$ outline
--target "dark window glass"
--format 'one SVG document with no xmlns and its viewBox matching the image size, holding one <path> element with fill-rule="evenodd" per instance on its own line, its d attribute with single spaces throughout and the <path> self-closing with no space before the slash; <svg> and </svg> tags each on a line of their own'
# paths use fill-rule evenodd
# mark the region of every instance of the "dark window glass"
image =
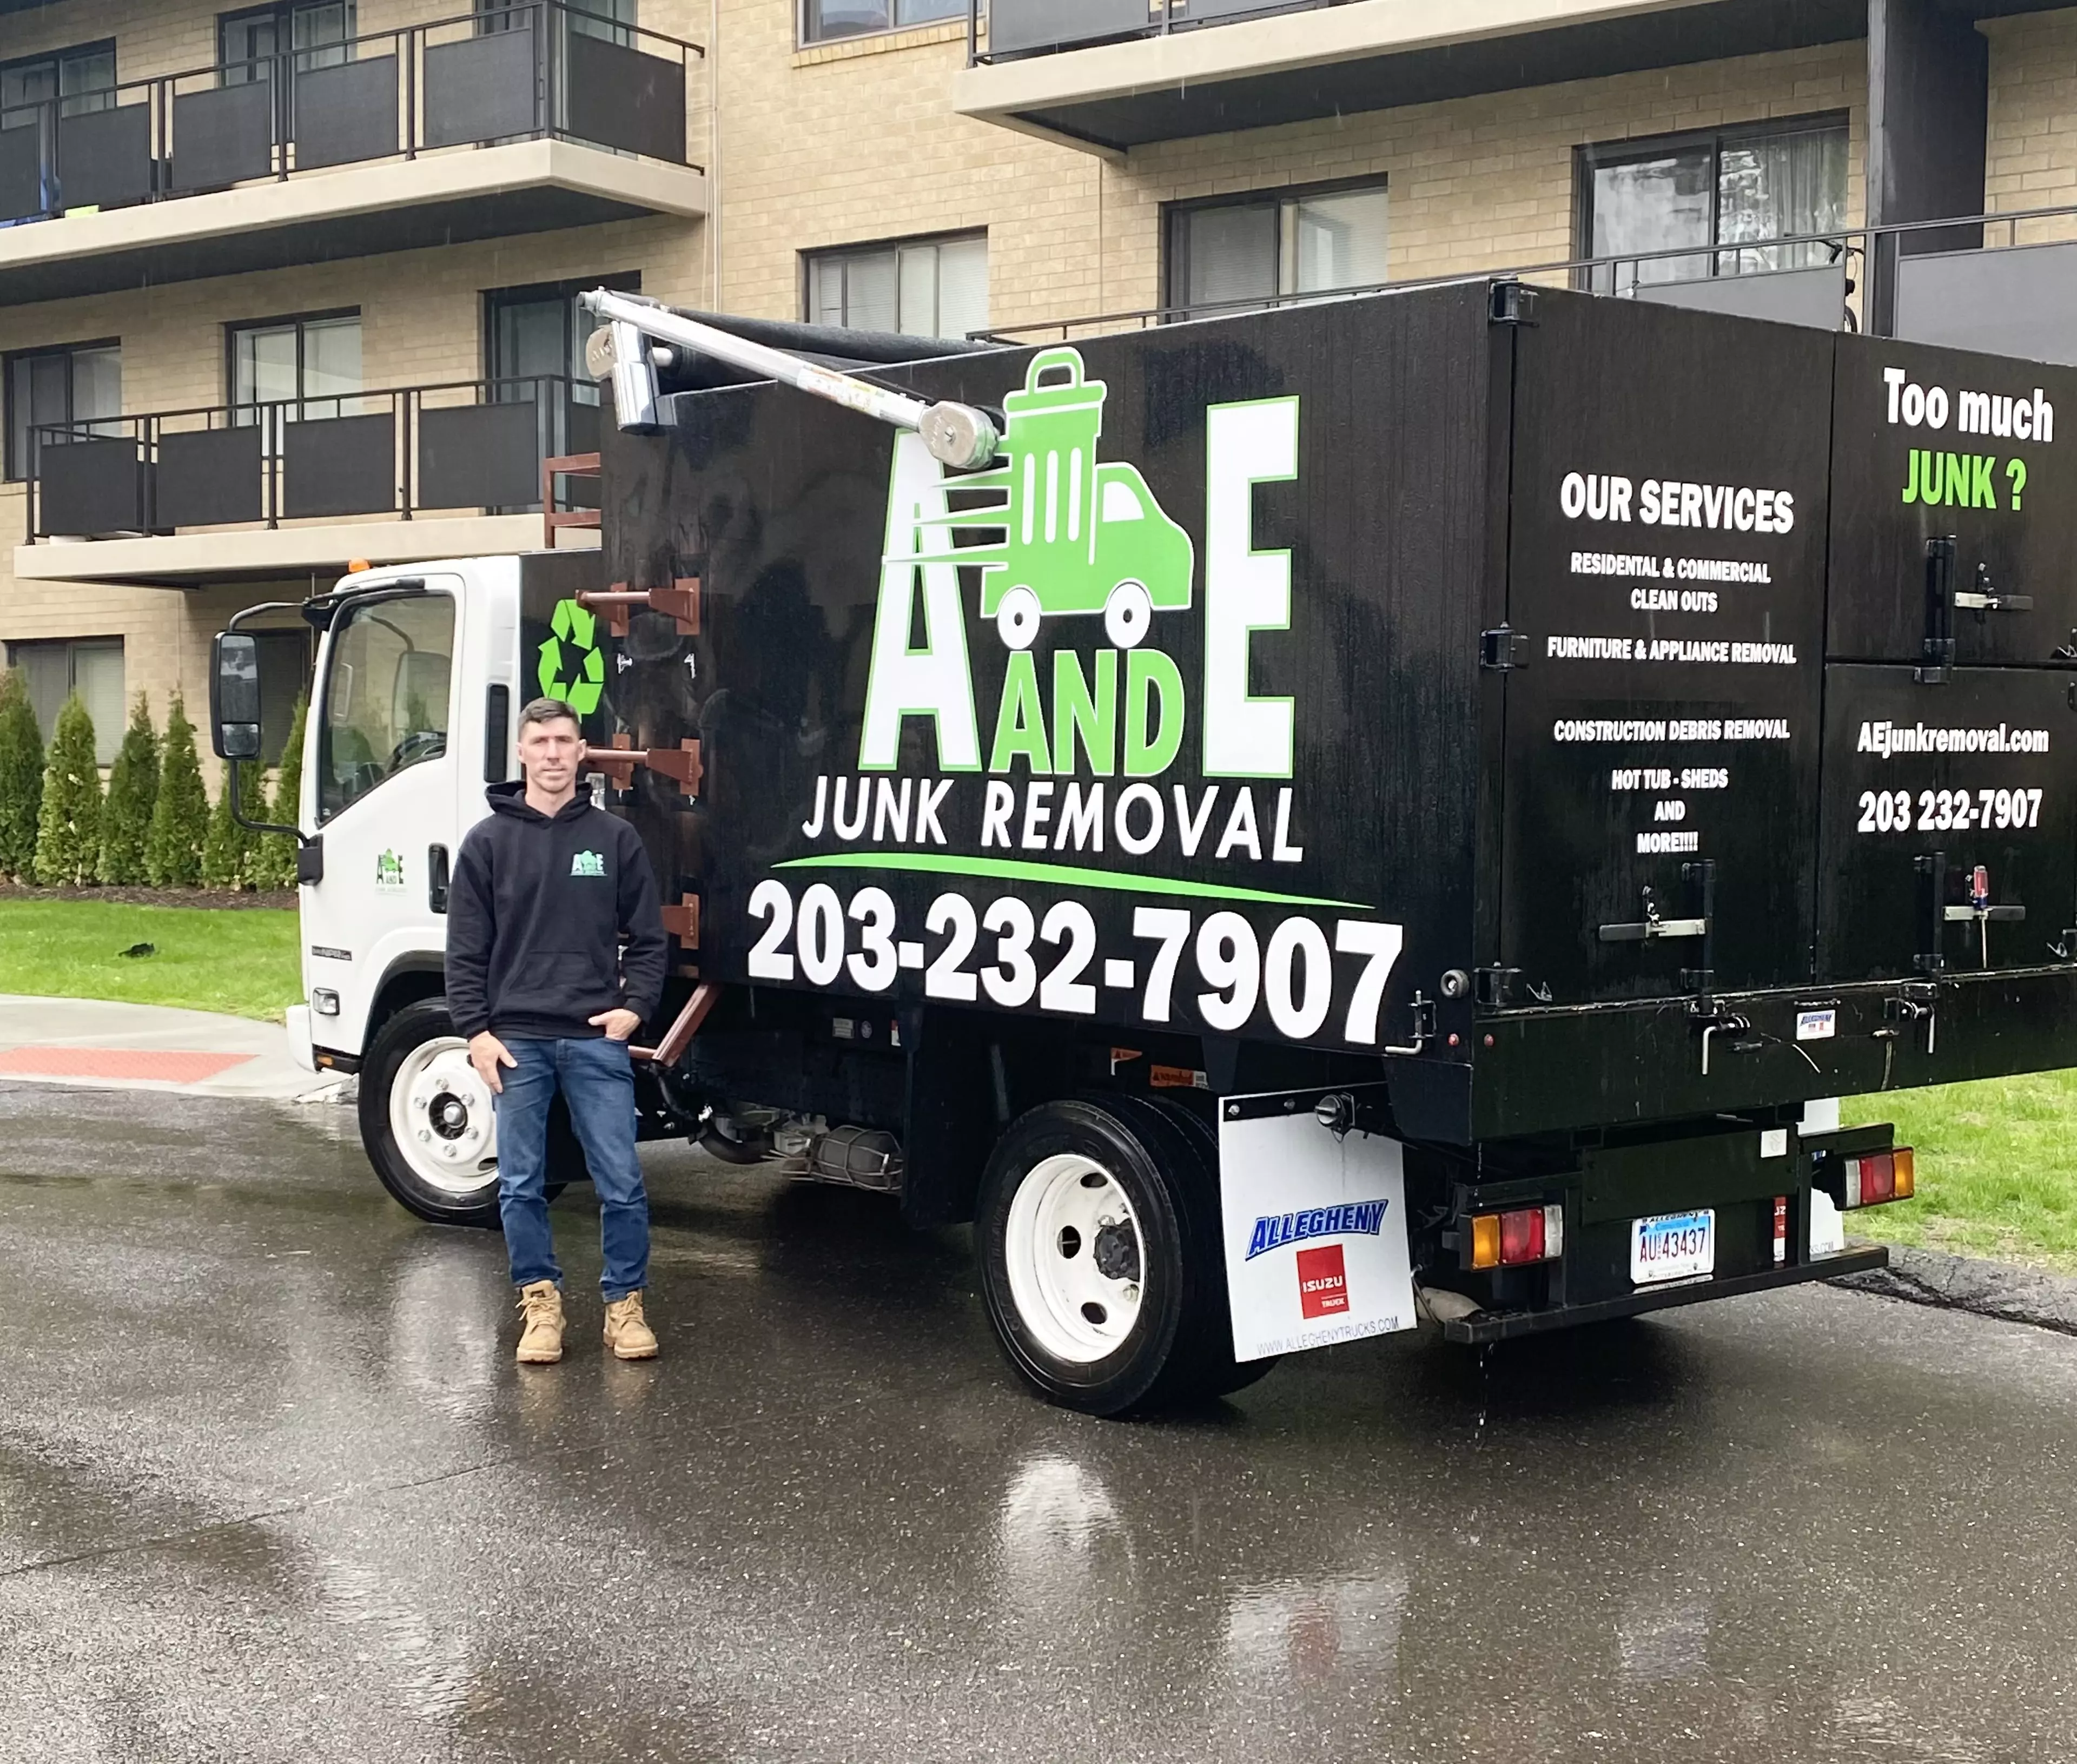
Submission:
<svg viewBox="0 0 2077 1764">
<path fill-rule="evenodd" d="M 273 79 L 280 56 L 293 52 L 298 73 L 337 65 L 352 59 L 356 23 L 355 0 L 300 0 L 300 3 L 268 6 L 222 15 L 219 22 L 220 81 L 227 85 Z"/>
<path fill-rule="evenodd" d="M 1771 245 L 1772 240 L 1836 232 L 1846 225 L 1848 131 L 1845 120 L 1827 119 L 1582 150 L 1578 249 L 1582 256 L 1618 261 L 1600 264 L 1582 278 L 1595 291 L 1609 292 L 1708 277 L 1814 267 L 1834 260 L 1838 248 L 1822 239 L 1797 245 Z"/>
<path fill-rule="evenodd" d="M 930 337 L 955 338 L 987 328 L 989 306 L 988 240 L 984 235 L 811 254 L 806 261 L 807 322 L 827 327 Z"/>
<path fill-rule="evenodd" d="M 119 435 L 122 406 L 121 352 L 119 343 L 98 343 L 16 355 L 7 360 L 6 379 L 6 473 L 10 481 L 29 476 L 35 447 L 61 444 L 73 439 Z"/>
<path fill-rule="evenodd" d="M 804 0 L 801 19 L 802 40 L 814 42 L 939 21 L 964 15 L 966 0 Z"/>
<path fill-rule="evenodd" d="M 357 312 L 298 317 L 233 327 L 229 332 L 230 401 L 238 426 L 266 423 L 268 452 L 278 452 L 284 422 L 361 414 L 361 320 Z"/>
<path fill-rule="evenodd" d="M 641 279 L 638 272 L 569 284 L 545 285 L 493 291 L 485 297 L 485 352 L 490 402 L 535 402 L 539 408 L 539 445 L 543 458 L 596 450 L 601 389 L 584 365 L 584 349 L 593 322 L 576 302 L 581 291 L 601 286 L 622 292 L 639 293 Z"/>
<path fill-rule="evenodd" d="M 445 753 L 455 619 L 454 601 L 442 593 L 366 601 L 350 609 L 332 637 L 323 702 L 313 710 L 319 726 L 318 820 L 326 822 L 393 775 Z"/>
<path fill-rule="evenodd" d="M 1333 189 L 1272 193 L 1231 201 L 1181 206 L 1170 210 L 1168 244 L 1170 305 L 1185 309 L 1302 297 L 1381 284 L 1388 278 L 1388 195 L 1384 182 Z"/>
<path fill-rule="evenodd" d="M 52 737 L 58 716 L 69 696 L 78 693 L 94 722 L 98 763 L 111 763 L 119 747 L 128 717 L 124 687 L 123 643 L 119 638 L 20 643 L 10 646 L 10 661 L 26 676 L 31 702 L 47 747 Z"/>
</svg>

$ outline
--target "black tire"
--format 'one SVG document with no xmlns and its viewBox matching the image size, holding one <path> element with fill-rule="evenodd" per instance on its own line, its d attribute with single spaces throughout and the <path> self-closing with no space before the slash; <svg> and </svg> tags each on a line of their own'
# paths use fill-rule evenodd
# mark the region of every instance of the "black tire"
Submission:
<svg viewBox="0 0 2077 1764">
<path fill-rule="evenodd" d="M 1196 1400 L 1252 1381 L 1260 1371 L 1234 1363 L 1219 1231 L 1217 1186 L 1197 1134 L 1166 1109 L 1135 1098 L 1049 1102 L 1020 1117 L 998 1141 L 983 1178 L 976 1230 L 987 1313 L 1013 1368 L 1048 1401 L 1100 1417 L 1120 1417 Z M 1049 1319 L 1042 1298 L 1026 1313 L 1011 1272 L 1012 1259 L 1037 1258 L 1052 1241 L 1030 1221 L 1012 1227 L 1020 1191 L 1066 1179 L 1044 1169 L 1057 1157 L 1093 1165 L 1128 1202 L 1137 1230 L 1137 1310 L 1126 1331 L 1107 1352 L 1083 1342 L 1075 1355 L 1058 1350 L 1063 1338 L 1057 1315 Z M 1097 1244 L 1063 1230 L 1059 1253 L 1072 1263 L 1086 1252 L 1101 1267 Z M 1082 1176 L 1080 1187 L 1110 1192 Z M 1028 1299 L 1035 1276 L 1025 1275 Z"/>
<path fill-rule="evenodd" d="M 1219 1146 L 1216 1127 L 1187 1106 L 1161 1099 L 1151 1099 L 1151 1105 L 1172 1120 L 1195 1144 L 1215 1196 L 1218 1194 Z M 1216 1371 L 1209 1379 L 1203 1394 L 1208 1396 L 1230 1396 L 1261 1380 L 1280 1363 L 1282 1355 L 1272 1355 L 1247 1362 L 1234 1361 L 1229 1355 L 1223 1370 Z M 1228 1338 L 1230 1335 L 1230 1307 L 1226 1325 Z"/>
<path fill-rule="evenodd" d="M 398 1140 L 392 1108 L 393 1093 L 410 1063 L 427 1043 L 457 1038 L 443 996 L 436 996 L 406 1006 L 384 1021 L 364 1059 L 359 1081 L 359 1119 L 364 1146 L 379 1179 L 394 1200 L 418 1217 L 438 1225 L 499 1228 L 497 1167 L 478 1160 L 473 1171 L 478 1179 L 434 1180 L 418 1167 Z M 572 1180 L 589 1179 L 582 1156 L 559 1097 L 550 1117 L 548 1197 L 552 1200 Z"/>
</svg>

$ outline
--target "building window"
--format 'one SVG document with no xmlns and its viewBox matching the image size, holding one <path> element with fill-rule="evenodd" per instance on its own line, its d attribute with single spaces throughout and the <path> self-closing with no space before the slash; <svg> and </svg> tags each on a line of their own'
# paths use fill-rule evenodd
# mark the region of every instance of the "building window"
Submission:
<svg viewBox="0 0 2077 1764">
<path fill-rule="evenodd" d="M 115 105 L 115 43 L 110 39 L 38 57 L 0 64 L 0 130 L 36 124 L 52 99 L 61 114 L 71 115 L 108 109 Z"/>
<path fill-rule="evenodd" d="M 16 354 L 6 359 L 6 443 L 5 467 L 6 478 L 16 481 L 31 475 L 35 447 L 59 444 L 71 439 L 119 434 L 122 402 L 120 344 L 104 342 Z"/>
<path fill-rule="evenodd" d="M 1184 309 L 1312 296 L 1383 283 L 1388 277 L 1388 192 L 1384 181 L 1177 206 L 1169 210 L 1168 233 L 1169 304 Z"/>
<path fill-rule="evenodd" d="M 266 422 L 268 452 L 278 452 L 285 422 L 360 414 L 356 395 L 362 389 L 360 318 L 358 313 L 335 313 L 278 319 L 232 327 L 229 332 L 230 399 L 237 426 Z"/>
<path fill-rule="evenodd" d="M 593 322 L 577 303 L 581 292 L 600 287 L 626 293 L 639 293 L 642 277 L 637 272 L 562 283 L 495 290 L 486 293 L 485 330 L 488 402 L 534 402 L 539 408 L 539 447 L 543 458 L 596 451 L 597 446 L 601 389 L 585 365 L 583 352 Z M 595 484 L 582 479 L 564 480 L 564 489 L 596 502 Z"/>
<path fill-rule="evenodd" d="M 298 73 L 339 65 L 352 59 L 352 43 L 356 31 L 355 0 L 294 0 L 294 3 L 269 5 L 223 15 L 219 19 L 219 77 L 224 85 L 241 85 L 273 79 L 280 56 L 293 53 Z"/>
<path fill-rule="evenodd" d="M 801 41 L 811 43 L 905 27 L 964 16 L 967 0 L 803 0 L 801 15 Z"/>
<path fill-rule="evenodd" d="M 25 675 L 31 701 L 46 748 L 52 738 L 58 717 L 69 697 L 77 692 L 94 721 L 98 763 L 111 763 L 121 743 L 127 722 L 127 708 L 124 689 L 123 645 L 120 638 L 15 643 L 10 646 L 10 662 Z"/>
<path fill-rule="evenodd" d="M 810 254 L 805 261 L 807 322 L 828 327 L 955 339 L 985 328 L 988 322 L 988 255 L 985 234 Z"/>
<path fill-rule="evenodd" d="M 1822 240 L 1797 246 L 1769 246 L 1767 240 L 1840 231 L 1846 221 L 1848 127 L 1843 117 L 1824 118 L 1582 148 L 1578 162 L 1578 255 L 1598 260 L 1690 247 L 1707 248 L 1689 255 L 1600 264 L 1582 278 L 1594 292 L 1620 292 L 1641 285 L 1817 266 L 1836 260 L 1838 248 Z"/>
</svg>

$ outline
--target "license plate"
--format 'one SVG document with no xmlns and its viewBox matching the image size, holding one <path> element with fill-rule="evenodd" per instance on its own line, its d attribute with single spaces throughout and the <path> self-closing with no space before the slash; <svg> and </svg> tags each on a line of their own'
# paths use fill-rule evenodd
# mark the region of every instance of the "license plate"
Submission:
<svg viewBox="0 0 2077 1764">
<path fill-rule="evenodd" d="M 1715 1263 L 1714 1211 L 1707 1209 L 1634 1221 L 1630 1269 L 1633 1283 L 1639 1286 L 1713 1275 Z"/>
</svg>

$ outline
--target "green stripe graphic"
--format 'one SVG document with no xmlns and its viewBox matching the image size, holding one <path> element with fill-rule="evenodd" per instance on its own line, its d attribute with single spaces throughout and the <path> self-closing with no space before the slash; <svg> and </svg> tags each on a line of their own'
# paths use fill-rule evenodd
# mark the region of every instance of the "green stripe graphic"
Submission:
<svg viewBox="0 0 2077 1764">
<path fill-rule="evenodd" d="M 1217 899 L 1276 905 L 1367 912 L 1371 909 L 1363 904 L 1154 876 L 1141 876 L 1068 865 L 946 855 L 870 851 L 814 856 L 779 863 L 776 869 L 856 869 L 919 874 L 956 875 L 1096 888 L 1121 892 Z"/>
</svg>

